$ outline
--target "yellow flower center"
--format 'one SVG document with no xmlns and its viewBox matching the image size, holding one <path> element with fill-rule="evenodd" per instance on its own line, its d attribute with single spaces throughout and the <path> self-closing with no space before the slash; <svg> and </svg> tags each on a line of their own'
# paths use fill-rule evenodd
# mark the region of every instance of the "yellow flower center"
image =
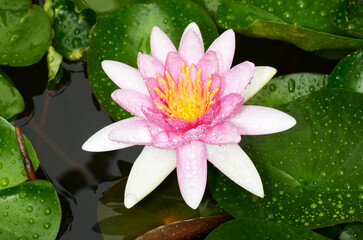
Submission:
<svg viewBox="0 0 363 240">
<path fill-rule="evenodd" d="M 211 105 L 215 102 L 214 96 L 218 92 L 218 88 L 214 88 L 211 92 L 210 88 L 212 81 L 211 75 L 207 76 L 205 88 L 204 90 L 201 78 L 201 69 L 197 69 L 196 78 L 192 81 L 190 70 L 190 67 L 185 67 L 184 61 L 181 65 L 181 69 L 178 84 L 173 80 L 168 71 L 165 71 L 166 80 L 161 77 L 160 74 L 157 74 L 158 81 L 163 83 L 164 88 L 164 92 L 155 86 L 154 89 L 158 95 L 165 103 L 161 103 L 154 99 L 154 105 L 160 109 L 165 110 L 165 114 L 170 118 L 181 119 L 191 122 L 199 118 L 209 110 Z"/>
</svg>

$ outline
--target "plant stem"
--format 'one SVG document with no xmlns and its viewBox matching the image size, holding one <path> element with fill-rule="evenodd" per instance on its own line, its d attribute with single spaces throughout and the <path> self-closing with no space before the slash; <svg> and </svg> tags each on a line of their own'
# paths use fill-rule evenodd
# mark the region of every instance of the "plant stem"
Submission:
<svg viewBox="0 0 363 240">
<path fill-rule="evenodd" d="M 20 152 L 23 162 L 27 176 L 29 181 L 32 181 L 37 179 L 33 166 L 27 154 L 21 131 L 19 126 L 16 126 L 15 129 Z"/>
</svg>

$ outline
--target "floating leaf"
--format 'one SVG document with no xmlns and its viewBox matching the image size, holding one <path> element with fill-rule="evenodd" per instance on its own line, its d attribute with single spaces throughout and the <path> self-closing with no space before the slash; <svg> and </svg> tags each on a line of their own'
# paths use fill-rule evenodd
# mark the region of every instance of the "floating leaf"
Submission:
<svg viewBox="0 0 363 240">
<path fill-rule="evenodd" d="M 153 27 L 158 26 L 166 32 L 176 46 L 178 46 L 180 38 L 186 26 L 193 21 L 197 23 L 200 27 L 205 45 L 208 46 L 217 37 L 217 31 L 215 26 L 203 9 L 193 3 L 183 0 L 172 0 L 170 1 L 161 1 L 156 3 L 145 5 L 130 5 L 120 9 L 105 16 L 96 27 L 89 50 L 88 59 L 88 73 L 93 92 L 100 103 L 110 116 L 115 120 L 130 117 L 129 113 L 121 108 L 111 99 L 110 95 L 117 87 L 107 76 L 101 68 L 101 62 L 104 60 L 113 60 L 120 61 L 135 67 L 138 52 L 150 53 L 150 34 Z"/>
<path fill-rule="evenodd" d="M 0 0 L 0 64 L 14 66 L 25 66 L 33 64 L 39 61 L 47 50 L 49 45 L 49 41 L 51 37 L 51 33 L 50 24 L 47 16 L 43 9 L 37 5 L 32 4 L 30 0 Z"/>
<path fill-rule="evenodd" d="M 292 101 L 302 96 L 308 95 L 325 87 L 327 83 L 328 76 L 323 74 L 309 73 L 295 73 L 273 78 L 257 93 L 250 99 L 245 103 L 251 105 L 259 105 L 271 107 L 277 107 L 283 105 Z"/>
<path fill-rule="evenodd" d="M 348 89 L 362 93 L 363 93 L 363 49 L 362 49 L 350 54 L 339 62 L 339 63 L 334 69 L 330 76 L 329 76 L 327 88 L 343 88 Z"/>
<path fill-rule="evenodd" d="M 189 208 L 184 202 L 179 192 L 179 189 L 176 181 L 164 181 L 161 186 L 155 190 L 139 203 L 130 209 L 125 208 L 123 204 L 126 179 L 121 179 L 108 189 L 103 196 L 98 207 L 98 216 L 99 224 L 105 240 L 116 239 L 134 239 L 144 233 L 159 226 L 170 223 L 199 216 L 199 211 Z M 174 173 L 171 177 L 176 180 Z"/>
<path fill-rule="evenodd" d="M 52 240 L 56 238 L 59 228 L 61 220 L 61 208 L 58 196 L 53 186 L 50 182 L 42 180 L 35 180 L 11 188 L 0 190 L 0 239 L 37 239 Z"/>
<path fill-rule="evenodd" d="M 266 239 L 300 239 L 321 240 L 328 239 L 316 233 L 285 225 L 273 222 L 253 220 L 240 219 L 238 220 L 233 220 L 226 223 L 215 229 L 205 240 L 218 240 L 222 239 L 237 240 Z"/>
<path fill-rule="evenodd" d="M 329 58 L 341 58 L 353 51 L 363 47 L 363 39 L 354 38 L 350 36 L 343 36 L 347 33 L 331 23 L 329 11 L 334 5 L 334 1 L 322 0 L 323 1 L 305 0 L 294 1 L 272 0 L 267 1 L 261 0 L 246 0 L 242 1 L 232 0 L 221 0 L 216 15 L 216 19 L 219 26 L 226 29 L 231 28 L 240 33 L 254 37 L 259 37 L 287 41 L 307 51 Z"/>
<path fill-rule="evenodd" d="M 1 117 L 0 118 L 0 189 L 8 188 L 16 185 L 27 180 L 27 177 L 21 157 L 15 132 L 15 128 L 11 124 Z M 24 141 L 28 155 L 31 161 L 35 171 L 39 167 L 39 162 L 35 152 L 31 144 L 24 135 Z"/>
<path fill-rule="evenodd" d="M 72 61 L 79 60 L 81 59 L 86 48 L 88 47 L 90 40 L 88 37 L 89 32 L 94 24 L 96 23 L 96 15 L 91 9 L 86 9 L 79 13 L 75 13 L 75 7 L 74 3 L 69 0 L 54 0 L 53 8 L 55 13 L 54 18 L 53 27 L 55 32 L 55 36 L 53 40 L 53 45 L 58 52 L 68 59 Z"/>
<path fill-rule="evenodd" d="M 10 119 L 11 118 L 17 114 L 23 111 L 25 106 L 24 101 L 21 95 L 14 84 L 11 80 L 4 72 L 0 70 L 0 116 L 6 119 Z"/>
<path fill-rule="evenodd" d="M 310 229 L 343 223 L 363 220 L 363 175 L 361 170 L 363 166 L 362 158 L 363 154 L 363 121 L 363 94 L 341 89 L 328 89 L 313 93 L 307 97 L 302 97 L 282 107 L 281 110 L 293 116 L 297 121 L 297 125 L 291 129 L 281 133 L 262 136 L 243 136 L 242 147 L 254 162 L 261 176 L 265 192 L 265 198 L 255 197 L 222 175 L 209 174 L 210 180 L 209 187 L 217 202 L 236 218 L 256 218 L 282 222 L 287 224 Z"/>
</svg>

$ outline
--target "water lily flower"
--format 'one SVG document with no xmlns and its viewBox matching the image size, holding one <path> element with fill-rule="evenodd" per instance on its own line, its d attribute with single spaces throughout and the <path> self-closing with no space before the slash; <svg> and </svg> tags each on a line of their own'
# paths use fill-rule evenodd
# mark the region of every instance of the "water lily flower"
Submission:
<svg viewBox="0 0 363 240">
<path fill-rule="evenodd" d="M 264 196 L 261 179 L 253 163 L 245 152 L 238 145 L 242 135 L 253 135 L 268 134 L 286 130 L 295 125 L 295 119 L 280 111 L 260 106 L 247 106 L 242 104 L 265 84 L 277 71 L 270 67 L 255 67 L 253 63 L 246 61 L 231 68 L 235 47 L 235 36 L 233 30 L 227 30 L 215 40 L 205 52 L 201 32 L 194 22 L 187 26 L 182 36 L 178 50 L 166 34 L 158 27 L 153 27 L 150 38 L 151 55 L 139 53 L 137 61 L 138 70 L 120 62 L 108 60 L 102 62 L 103 70 L 120 89 L 115 90 L 111 96 L 114 101 L 135 116 L 131 118 L 116 122 L 100 130 L 84 143 L 82 148 L 87 151 L 106 151 L 125 148 L 135 145 L 146 145 L 132 167 L 125 190 L 124 204 L 129 209 L 153 190 L 176 168 L 180 191 L 186 203 L 193 209 L 197 208 L 205 191 L 207 175 L 207 160 L 237 184 L 259 197 Z"/>
</svg>

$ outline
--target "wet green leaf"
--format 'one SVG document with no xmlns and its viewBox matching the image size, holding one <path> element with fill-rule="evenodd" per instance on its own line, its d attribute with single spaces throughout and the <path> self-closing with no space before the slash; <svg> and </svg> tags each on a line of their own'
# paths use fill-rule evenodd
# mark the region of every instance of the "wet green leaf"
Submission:
<svg viewBox="0 0 363 240">
<path fill-rule="evenodd" d="M 265 192 L 265 197 L 261 199 L 252 195 L 220 174 L 209 174 L 209 183 L 210 189 L 217 202 L 236 218 L 255 218 L 281 222 L 291 225 L 309 229 L 333 225 L 346 222 L 363 221 L 363 176 L 362 172 L 363 140 L 363 94 L 341 89 L 327 89 L 313 93 L 307 97 L 302 97 L 279 108 L 294 117 L 298 124 L 291 129 L 280 133 L 262 136 L 243 136 L 241 146 L 254 162 L 261 176 Z"/>
<path fill-rule="evenodd" d="M 96 23 L 96 15 L 91 9 L 86 9 L 79 13 L 75 13 L 75 6 L 73 2 L 69 0 L 54 0 L 53 9 L 54 7 L 54 18 L 53 27 L 55 32 L 55 36 L 53 40 L 53 45 L 58 52 L 68 59 L 73 61 L 81 59 L 86 48 L 88 47 L 90 40 L 88 37 L 89 32 L 94 24 Z"/>
<path fill-rule="evenodd" d="M 350 54 L 339 62 L 339 63 L 335 68 L 329 77 L 328 82 L 327 88 L 344 88 L 363 93 L 363 49 L 362 49 Z"/>
<path fill-rule="evenodd" d="M 126 183 L 126 179 L 122 179 L 109 188 L 102 197 L 98 209 L 98 216 L 99 224 L 105 240 L 116 239 L 134 239 L 139 236 L 148 231 L 162 225 L 199 216 L 199 211 L 189 208 L 184 202 L 180 194 L 175 175 L 170 176 L 175 179 L 173 181 L 169 176 L 169 181 L 164 181 L 161 186 L 155 190 L 139 203 L 130 209 L 125 208 L 123 204 L 124 192 Z"/>
<path fill-rule="evenodd" d="M 17 114 L 23 111 L 25 106 L 24 101 L 21 95 L 14 84 L 11 80 L 4 72 L 0 70 L 0 116 L 6 119 L 10 119 L 11 118 Z"/>
<path fill-rule="evenodd" d="M 247 240 L 270 239 L 301 239 L 320 240 L 329 239 L 316 233 L 304 230 L 286 225 L 273 222 L 255 220 L 239 219 L 237 220 L 233 220 L 226 223 L 217 228 L 209 234 L 206 240 L 218 240 L 222 239 L 237 240 Z"/>
<path fill-rule="evenodd" d="M 150 34 L 153 27 L 158 26 L 166 32 L 177 47 L 182 34 L 186 26 L 193 21 L 198 24 L 202 32 L 205 45 L 208 46 L 217 36 L 217 30 L 215 26 L 204 10 L 193 3 L 183 0 L 172 0 L 170 1 L 163 1 L 146 5 L 130 5 L 120 9 L 105 16 L 97 26 L 94 33 L 90 47 L 88 57 L 88 73 L 93 92 L 100 103 L 110 116 L 115 120 L 130 117 L 129 113 L 121 108 L 111 99 L 110 94 L 118 88 L 107 76 L 103 71 L 100 64 L 104 60 L 116 60 L 127 64 L 136 67 L 136 61 L 138 52 L 150 53 Z"/>
<path fill-rule="evenodd" d="M 252 105 L 258 105 L 270 107 L 277 107 L 283 105 L 292 101 L 302 96 L 308 95 L 325 87 L 327 83 L 328 76 L 323 74 L 309 73 L 295 73 L 273 78 L 257 93 L 250 99 L 245 104 Z"/>
<path fill-rule="evenodd" d="M 213 20 L 215 17 L 215 16 L 218 6 L 218 0 L 190 0 L 192 1 L 204 8 L 209 14 Z"/>
<path fill-rule="evenodd" d="M 57 52 L 55 50 L 53 46 L 49 46 L 47 55 L 48 73 L 48 81 L 47 88 L 49 89 L 53 89 L 55 85 L 57 85 L 61 79 L 63 74 L 62 61 L 63 57 Z"/>
<path fill-rule="evenodd" d="M 345 36 L 347 32 L 332 24 L 329 13 L 331 9 L 337 1 L 330 1 L 326 0 L 318 1 L 310 0 L 288 1 L 280 0 L 276 1 L 272 0 L 267 1 L 259 0 L 255 1 L 249 0 L 240 1 L 236 0 L 222 0 L 218 8 L 216 16 L 217 24 L 224 29 L 232 28 L 236 31 L 243 34 L 254 37 L 259 37 L 287 41 L 305 50 L 327 58 L 341 58 L 345 56 L 349 53 L 363 47 L 363 39 L 355 38 L 349 35 Z"/>
<path fill-rule="evenodd" d="M 56 238 L 59 228 L 61 220 L 61 208 L 58 196 L 53 186 L 50 182 L 42 180 L 35 180 L 8 189 L 0 190 L 0 239 L 36 239 L 53 240 Z"/>
<path fill-rule="evenodd" d="M 39 61 L 47 50 L 50 42 L 51 34 L 50 24 L 47 16 L 43 9 L 37 5 L 32 4 L 30 0 L 2 0 L 0 3 L 0 64 L 14 66 L 25 66 L 33 64 Z"/>
<path fill-rule="evenodd" d="M 18 143 L 16 138 L 15 129 L 11 124 L 1 117 L 0 118 L 0 189 L 8 188 L 16 185 L 27 180 L 27 177 L 19 150 Z M 31 144 L 23 134 L 24 141 L 28 155 L 32 163 L 35 171 L 39 167 L 39 162 L 35 152 Z"/>
</svg>

